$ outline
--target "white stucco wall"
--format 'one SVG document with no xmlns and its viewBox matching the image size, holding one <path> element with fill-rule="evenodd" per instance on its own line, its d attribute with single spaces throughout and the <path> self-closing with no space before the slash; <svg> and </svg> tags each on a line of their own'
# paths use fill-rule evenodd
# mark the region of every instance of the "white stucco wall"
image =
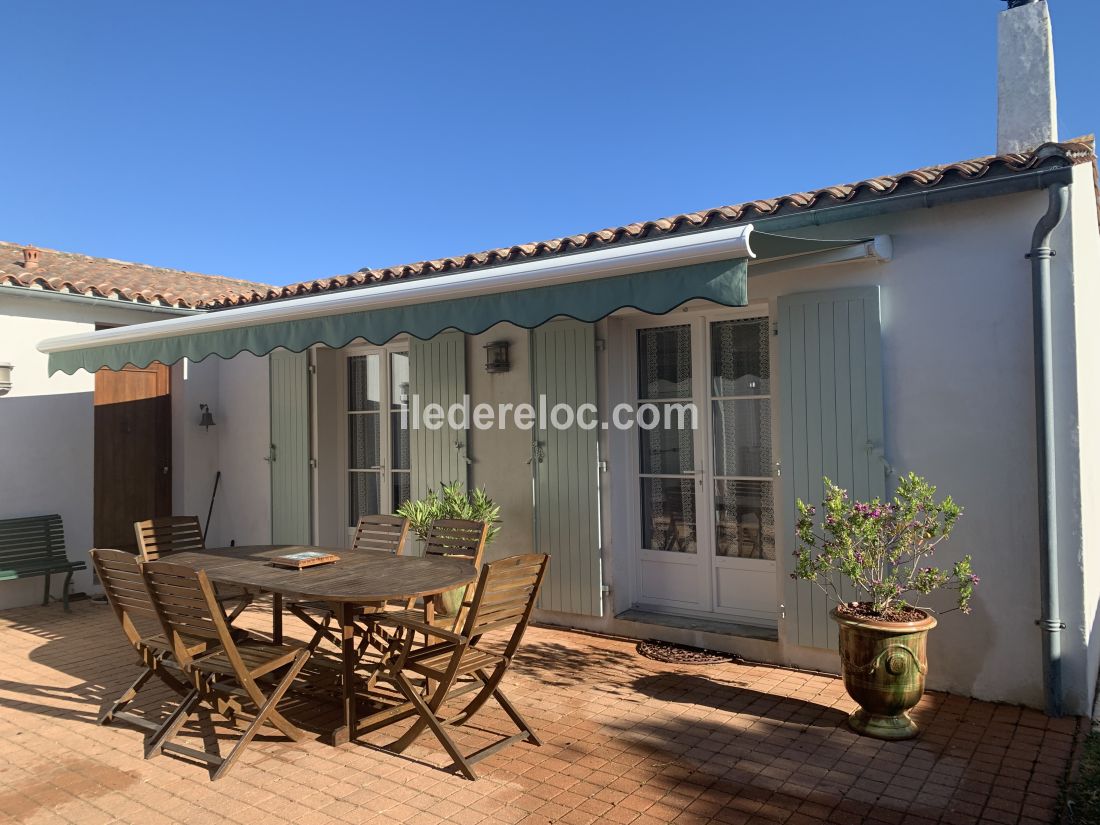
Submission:
<svg viewBox="0 0 1100 825">
<path fill-rule="evenodd" d="M 72 301 L 0 288 L 0 360 L 14 363 L 14 389 L 0 400 L 0 518 L 55 512 L 62 514 L 70 558 L 88 560 L 87 552 L 93 545 L 94 436 L 93 400 L 94 376 L 86 373 L 46 375 L 48 359 L 35 348 L 45 338 L 92 331 L 96 324 L 125 324 L 145 322 L 165 316 L 106 301 Z M 207 539 L 211 545 L 270 541 L 270 485 L 267 452 L 269 441 L 268 359 L 244 354 L 229 362 L 211 357 L 200 363 L 179 362 L 172 367 L 172 508 L 175 513 L 198 515 L 205 524 L 216 472 L 223 471 Z M 0 608 L 31 604 L 41 599 L 42 579 L 0 583 Z M 199 426 L 199 403 L 209 403 L 217 424 L 208 431 Z M 89 592 L 95 590 L 90 570 L 74 575 L 73 590 Z M 60 579 L 55 577 L 53 591 L 60 595 Z"/>
<path fill-rule="evenodd" d="M 529 463 L 533 433 L 514 427 L 481 431 L 470 429 L 468 453 L 471 459 L 469 482 L 472 487 L 482 487 L 502 508 L 501 531 L 485 552 L 485 561 L 534 551 L 532 481 L 532 469 Z M 498 324 L 481 335 L 467 337 L 467 390 L 471 397 L 471 406 L 486 403 L 491 405 L 531 403 L 530 370 L 530 336 L 528 331 L 510 324 Z M 484 345 L 493 341 L 509 341 L 511 369 L 505 373 L 486 373 Z"/>
<path fill-rule="evenodd" d="M 179 515 L 196 515 L 205 527 L 215 477 L 219 467 L 220 420 L 219 385 L 219 358 L 209 358 L 199 364 L 182 360 L 171 367 L 173 476 L 172 481 L 173 504 L 172 513 Z M 208 539 L 218 535 L 222 525 L 221 497 L 225 490 L 219 490 L 217 502 L 210 520 Z M 215 426 L 208 430 L 199 426 L 201 404 L 208 404 L 215 417 Z"/>
<path fill-rule="evenodd" d="M 1086 644 L 1088 652 L 1084 675 L 1087 695 L 1095 698 L 1100 660 L 1100 513 L 1100 383 L 1095 380 L 1095 366 L 1100 363 L 1100 247 L 1096 199 L 1091 197 L 1093 168 L 1087 165 L 1077 167 L 1070 208 L 1071 235 L 1062 241 L 1071 252 L 1076 343 L 1076 376 L 1077 380 L 1079 459 L 1080 496 L 1077 504 L 1080 515 L 1080 546 L 1072 548 L 1079 571 L 1074 575 L 1068 562 L 1066 579 L 1080 578 L 1079 596 L 1082 606 L 1079 623 L 1067 626 L 1067 640 L 1076 645 Z"/>
<path fill-rule="evenodd" d="M 0 360 L 14 364 L 12 392 L 0 398 L 0 518 L 59 513 L 63 520 L 69 559 L 89 562 L 88 551 L 93 547 L 93 406 L 94 376 L 82 371 L 70 376 L 58 373 L 51 377 L 47 373 L 48 358 L 35 348 L 44 338 L 92 331 L 97 323 L 124 324 L 154 320 L 159 315 L 107 301 L 70 301 L 46 293 L 28 294 L 20 288 L 0 287 Z M 41 599 L 43 579 L 39 578 L 0 583 L 0 608 L 33 604 Z M 93 591 L 90 569 L 73 575 L 73 592 Z M 60 597 L 62 577 L 55 576 L 51 582 L 54 595 Z"/>
<path fill-rule="evenodd" d="M 889 233 L 895 241 L 893 262 L 789 273 L 750 280 L 750 299 L 766 299 L 774 307 L 779 294 L 868 283 L 881 285 L 886 458 L 898 472 L 917 471 L 965 506 L 966 513 L 951 542 L 941 550 L 941 564 L 969 552 L 983 581 L 971 615 L 945 614 L 930 640 L 929 687 L 983 698 L 1042 705 L 1040 637 L 1034 624 L 1039 609 L 1034 408 L 1028 251 L 1032 229 L 1046 206 L 1045 196 L 1037 193 L 904 213 L 867 222 L 829 226 L 829 234 L 852 237 L 865 233 Z M 782 657 L 795 664 L 820 662 L 820 652 L 784 645 Z M 792 526 L 780 523 L 776 530 L 787 542 L 776 551 L 782 569 L 793 551 Z M 839 668 L 836 654 L 829 652 L 830 670 Z M 944 598 L 936 607 L 949 608 Z"/>
<path fill-rule="evenodd" d="M 212 356 L 199 363 L 180 362 L 173 366 L 173 513 L 198 516 L 205 525 L 217 472 L 221 473 L 206 542 L 211 546 L 269 543 L 271 522 L 269 465 L 263 458 L 268 454 L 269 434 L 268 360 L 245 353 L 227 361 Z M 200 403 L 209 404 L 215 423 L 208 431 L 200 426 Z"/>
<path fill-rule="evenodd" d="M 1034 621 L 1040 616 L 1037 496 L 1029 249 L 1032 230 L 1047 206 L 1046 194 L 1037 192 L 904 213 L 789 233 L 849 238 L 888 233 L 894 240 L 895 259 L 887 264 L 863 263 L 750 277 L 749 303 L 767 302 L 775 318 L 777 297 L 786 293 L 872 284 L 881 286 L 887 459 L 899 472 L 916 470 L 966 506 L 966 514 L 940 562 L 970 552 L 982 582 L 971 616 L 947 612 L 930 640 L 929 687 L 989 699 L 1043 706 L 1041 638 Z M 1071 268 L 1076 263 L 1078 284 L 1087 270 L 1095 277 L 1095 203 L 1089 167 L 1081 167 L 1073 217 L 1056 235 L 1054 324 L 1058 379 L 1058 455 L 1060 499 L 1062 618 L 1068 625 L 1063 661 L 1066 711 L 1089 711 L 1098 653 L 1094 630 L 1099 581 L 1080 529 L 1077 377 L 1087 383 L 1088 358 L 1075 356 L 1075 336 L 1096 348 L 1092 323 L 1077 330 L 1074 317 L 1089 318 L 1096 299 L 1074 305 Z M 781 626 L 779 643 L 646 626 L 646 632 L 676 640 L 719 646 L 753 657 L 836 671 L 840 664 L 836 653 L 788 645 Z M 612 438 L 609 505 L 605 512 L 605 566 L 613 575 L 614 613 L 630 607 L 630 553 L 614 520 L 622 498 L 636 496 L 634 481 L 615 474 L 620 465 Z M 609 618 L 542 617 L 608 632 L 639 634 L 639 625 Z M 793 541 L 777 506 L 777 532 L 786 544 L 777 548 L 777 592 L 782 596 Z M 1081 420 L 1096 419 L 1096 393 L 1083 390 Z M 1085 484 L 1085 513 L 1098 491 L 1094 469 Z M 609 372 L 615 373 L 619 355 L 608 352 Z M 1079 255 L 1069 240 L 1079 233 L 1078 249 L 1092 248 Z M 1095 517 L 1085 523 L 1088 536 L 1096 531 Z M 776 393 L 772 410 L 782 410 L 782 398 Z M 1094 448 L 1082 429 L 1082 448 Z M 629 438 L 618 449 L 633 449 Z"/>
<path fill-rule="evenodd" d="M 220 415 L 216 410 L 218 437 L 218 467 L 223 472 L 215 510 L 219 514 L 216 532 L 212 527 L 211 543 L 226 545 L 233 541 L 239 545 L 271 542 L 270 469 L 265 459 L 269 452 L 270 438 L 269 359 L 243 353 L 220 363 L 218 370 Z"/>
</svg>

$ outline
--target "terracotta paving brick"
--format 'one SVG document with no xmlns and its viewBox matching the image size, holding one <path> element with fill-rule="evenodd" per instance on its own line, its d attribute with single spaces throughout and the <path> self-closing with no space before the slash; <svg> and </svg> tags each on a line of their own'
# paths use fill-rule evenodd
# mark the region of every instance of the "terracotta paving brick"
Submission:
<svg viewBox="0 0 1100 825">
<path fill-rule="evenodd" d="M 1053 822 L 1063 777 L 1085 723 L 1074 719 L 1050 720 L 1038 711 L 928 693 L 914 712 L 924 734 L 912 742 L 884 743 L 855 736 L 844 723 L 854 706 L 835 677 L 739 662 L 708 666 L 666 665 L 638 657 L 630 642 L 544 628 L 532 628 L 504 686 L 538 731 L 544 746 L 517 744 L 480 763 L 478 783 L 451 773 L 445 753 L 426 735 L 401 757 L 380 749 L 394 732 L 373 733 L 363 742 L 333 748 L 314 740 L 294 744 L 269 731 L 262 732 L 226 778 L 213 784 L 203 766 L 167 755 L 142 759 L 143 732 L 124 724 L 96 727 L 96 715 L 137 673 L 132 656 L 108 608 L 81 601 L 68 616 L 53 606 L 0 611 L 0 823 L 107 825 L 331 823 L 427 825 L 501 823 L 654 825 L 720 823 L 880 823 L 887 825 Z M 510 732 L 507 717 L 497 708 L 484 712 L 459 739 L 470 749 L 492 741 L 485 729 Z M 202 716 L 184 728 L 191 745 L 228 749 L 231 733 Z M 153 719 L 172 710 L 172 694 L 150 689 L 141 706 Z M 247 610 L 243 623 L 262 631 L 269 620 L 261 605 Z"/>
</svg>

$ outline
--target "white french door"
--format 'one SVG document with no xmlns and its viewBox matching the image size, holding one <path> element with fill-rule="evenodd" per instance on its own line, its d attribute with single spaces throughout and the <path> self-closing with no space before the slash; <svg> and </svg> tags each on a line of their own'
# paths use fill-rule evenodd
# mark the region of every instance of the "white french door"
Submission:
<svg viewBox="0 0 1100 825">
<path fill-rule="evenodd" d="M 391 512 L 410 497 L 411 468 L 408 430 L 402 426 L 402 419 L 408 400 L 409 376 L 409 356 L 405 349 L 383 348 L 349 348 L 346 357 L 345 409 L 346 427 L 344 435 L 346 464 L 347 503 L 344 509 L 348 536 L 352 536 L 360 516 Z"/>
<path fill-rule="evenodd" d="M 751 623 L 772 624 L 777 620 L 770 369 L 770 320 L 758 311 L 722 311 L 658 323 L 652 318 L 640 318 L 628 328 L 634 355 L 632 396 L 636 409 L 651 408 L 640 418 L 657 426 L 637 429 L 637 450 L 634 465 L 637 525 L 635 603 L 641 607 L 690 614 L 709 614 Z M 689 404 L 697 413 L 683 412 Z"/>
</svg>

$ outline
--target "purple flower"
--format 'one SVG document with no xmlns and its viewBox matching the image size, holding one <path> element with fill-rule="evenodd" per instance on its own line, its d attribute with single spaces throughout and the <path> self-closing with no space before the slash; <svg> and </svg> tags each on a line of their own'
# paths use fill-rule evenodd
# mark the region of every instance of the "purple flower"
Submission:
<svg viewBox="0 0 1100 825">
<path fill-rule="evenodd" d="M 972 584 L 977 585 L 980 581 L 980 577 L 975 574 L 970 574 L 969 579 Z"/>
</svg>

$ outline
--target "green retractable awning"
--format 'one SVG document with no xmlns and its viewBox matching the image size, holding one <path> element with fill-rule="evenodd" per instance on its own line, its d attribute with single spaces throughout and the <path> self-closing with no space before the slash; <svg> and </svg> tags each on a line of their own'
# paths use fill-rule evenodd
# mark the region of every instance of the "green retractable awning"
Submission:
<svg viewBox="0 0 1100 825">
<path fill-rule="evenodd" d="M 769 259 L 848 246 L 859 242 L 808 240 L 753 233 L 751 226 L 621 246 L 459 274 L 405 280 L 301 298 L 283 300 L 44 341 L 38 348 L 49 354 L 49 373 L 119 369 L 128 364 L 145 366 L 154 361 L 171 364 L 183 358 L 198 362 L 211 355 L 229 359 L 243 351 L 262 356 L 280 348 L 297 352 L 319 343 L 338 349 L 358 339 L 380 345 L 403 333 L 426 340 L 449 328 L 474 335 L 504 321 L 531 329 L 561 315 L 591 323 L 627 306 L 654 315 L 665 314 L 689 300 L 700 299 L 731 307 L 747 305 L 748 261 L 760 248 Z M 661 263 L 689 261 L 672 267 Z"/>
<path fill-rule="evenodd" d="M 560 315 L 591 323 L 621 308 L 632 307 L 651 314 L 664 314 L 690 299 L 704 299 L 726 306 L 747 305 L 747 260 L 740 259 L 494 294 L 235 327 L 50 353 L 49 370 L 70 373 L 82 368 L 91 372 L 103 367 L 116 370 L 128 364 L 143 366 L 155 361 L 170 364 L 183 358 L 198 362 L 211 355 L 229 359 L 243 351 L 262 356 L 280 347 L 297 353 L 317 343 L 338 349 L 360 339 L 379 345 L 405 333 L 426 340 L 449 328 L 475 335 L 503 321 L 530 329 Z"/>
</svg>

